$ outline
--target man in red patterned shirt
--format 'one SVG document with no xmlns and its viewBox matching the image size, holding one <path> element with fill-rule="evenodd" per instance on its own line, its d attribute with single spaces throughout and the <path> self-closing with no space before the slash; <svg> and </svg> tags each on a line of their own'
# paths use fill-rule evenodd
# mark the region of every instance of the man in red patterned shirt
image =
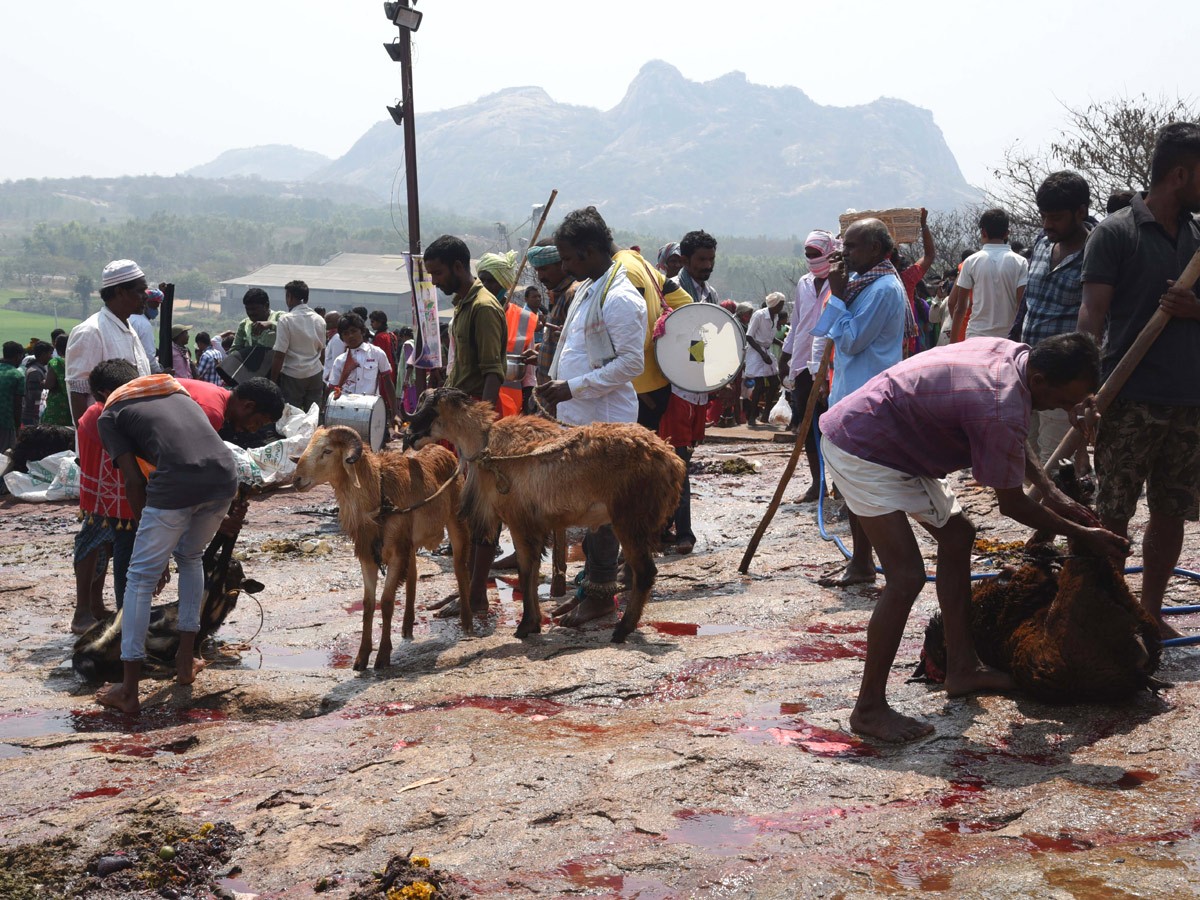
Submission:
<svg viewBox="0 0 1200 900">
<path fill-rule="evenodd" d="M 976 531 L 948 486 L 946 475 L 970 466 L 976 479 L 996 492 L 1001 513 L 1031 527 L 1075 539 L 1106 555 L 1123 558 L 1129 542 L 1098 527 L 1096 516 L 1055 489 L 1027 443 L 1031 410 L 1073 409 L 1088 401 L 1099 382 L 1099 350 L 1090 336 L 1076 333 L 1047 338 L 1034 348 L 997 338 L 979 338 L 922 353 L 891 367 L 833 406 L 822 420 L 822 449 L 827 469 L 879 555 L 886 583 L 870 622 L 863 680 L 850 723 L 856 731 L 890 741 L 909 741 L 933 731 L 929 725 L 891 709 L 886 698 L 887 680 L 911 607 L 926 583 L 924 562 L 907 516 L 915 518 L 938 541 L 936 591 L 944 622 L 948 658 L 946 688 L 951 696 L 1011 687 L 1010 676 L 982 665 L 975 652 L 969 626 L 970 560 Z M 1043 490 L 1042 502 L 1034 501 L 1023 491 L 1026 478 Z"/>
</svg>

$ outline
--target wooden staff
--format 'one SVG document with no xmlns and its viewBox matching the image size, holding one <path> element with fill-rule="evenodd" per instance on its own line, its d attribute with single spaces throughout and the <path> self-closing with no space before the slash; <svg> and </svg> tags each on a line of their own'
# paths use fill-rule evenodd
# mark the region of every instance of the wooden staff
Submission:
<svg viewBox="0 0 1200 900">
<path fill-rule="evenodd" d="M 819 394 L 818 386 L 824 383 L 828 367 L 832 357 L 834 348 L 834 340 L 828 339 L 822 359 L 806 404 L 805 414 L 790 458 L 777 487 L 774 495 L 746 550 L 739 567 L 739 573 L 746 574 L 760 542 L 780 504 L 783 494 L 791 479 L 797 466 L 800 454 L 804 447 L 806 435 L 811 427 Z"/>
<path fill-rule="evenodd" d="M 1140 363 L 1172 317 L 1160 307 L 1155 312 L 1094 397 L 1097 411 L 1102 414 L 1115 398 Z M 1059 460 L 1067 458 L 1075 452 L 1083 438 L 1083 431 L 1071 427 L 1058 446 L 1046 462 L 1047 469 Z M 1192 289 L 1200 277 L 1200 251 L 1198 249 L 1176 282 L 1176 286 Z"/>
<path fill-rule="evenodd" d="M 549 198 L 543 209 L 540 219 L 525 251 L 522 255 L 519 265 L 516 271 L 513 283 L 514 287 L 519 285 L 522 274 L 526 264 L 528 248 L 533 246 L 539 238 L 541 230 L 546 220 L 551 207 L 557 196 L 557 190 L 553 189 Z"/>
</svg>

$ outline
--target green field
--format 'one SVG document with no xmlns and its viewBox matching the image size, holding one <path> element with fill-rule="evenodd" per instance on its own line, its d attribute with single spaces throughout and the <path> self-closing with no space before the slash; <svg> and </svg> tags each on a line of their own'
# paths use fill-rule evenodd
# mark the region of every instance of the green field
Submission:
<svg viewBox="0 0 1200 900">
<path fill-rule="evenodd" d="M 49 341 L 50 332 L 56 327 L 54 316 L 10 310 L 5 308 L 0 308 L 0 342 L 16 341 L 25 346 L 33 336 Z M 57 326 L 68 331 L 81 320 L 59 314 Z"/>
</svg>

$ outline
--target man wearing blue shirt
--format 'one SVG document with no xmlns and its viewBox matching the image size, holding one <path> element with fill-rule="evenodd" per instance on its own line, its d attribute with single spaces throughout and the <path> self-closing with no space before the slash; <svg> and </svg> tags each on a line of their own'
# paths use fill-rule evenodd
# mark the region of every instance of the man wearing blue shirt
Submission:
<svg viewBox="0 0 1200 900">
<path fill-rule="evenodd" d="M 829 400 L 830 407 L 864 385 L 873 377 L 901 360 L 907 298 L 898 274 L 889 259 L 895 242 L 886 226 L 879 218 L 856 220 L 844 234 L 842 259 L 836 261 L 829 275 L 831 297 L 813 332 L 834 341 L 834 368 Z M 848 511 L 853 541 L 852 559 L 841 573 L 821 579 L 820 585 L 831 587 L 874 582 L 876 577 L 872 548 L 856 517 Z"/>
</svg>

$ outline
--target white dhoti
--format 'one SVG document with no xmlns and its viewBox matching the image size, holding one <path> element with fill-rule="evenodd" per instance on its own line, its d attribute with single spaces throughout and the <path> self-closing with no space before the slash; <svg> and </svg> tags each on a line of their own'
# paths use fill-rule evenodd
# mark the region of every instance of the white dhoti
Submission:
<svg viewBox="0 0 1200 900">
<path fill-rule="evenodd" d="M 860 517 L 877 517 L 896 512 L 903 512 L 936 528 L 942 528 L 952 516 L 960 514 L 962 510 L 947 480 L 915 476 L 860 458 L 841 449 L 824 436 L 820 445 L 825 466 L 851 512 Z"/>
</svg>

